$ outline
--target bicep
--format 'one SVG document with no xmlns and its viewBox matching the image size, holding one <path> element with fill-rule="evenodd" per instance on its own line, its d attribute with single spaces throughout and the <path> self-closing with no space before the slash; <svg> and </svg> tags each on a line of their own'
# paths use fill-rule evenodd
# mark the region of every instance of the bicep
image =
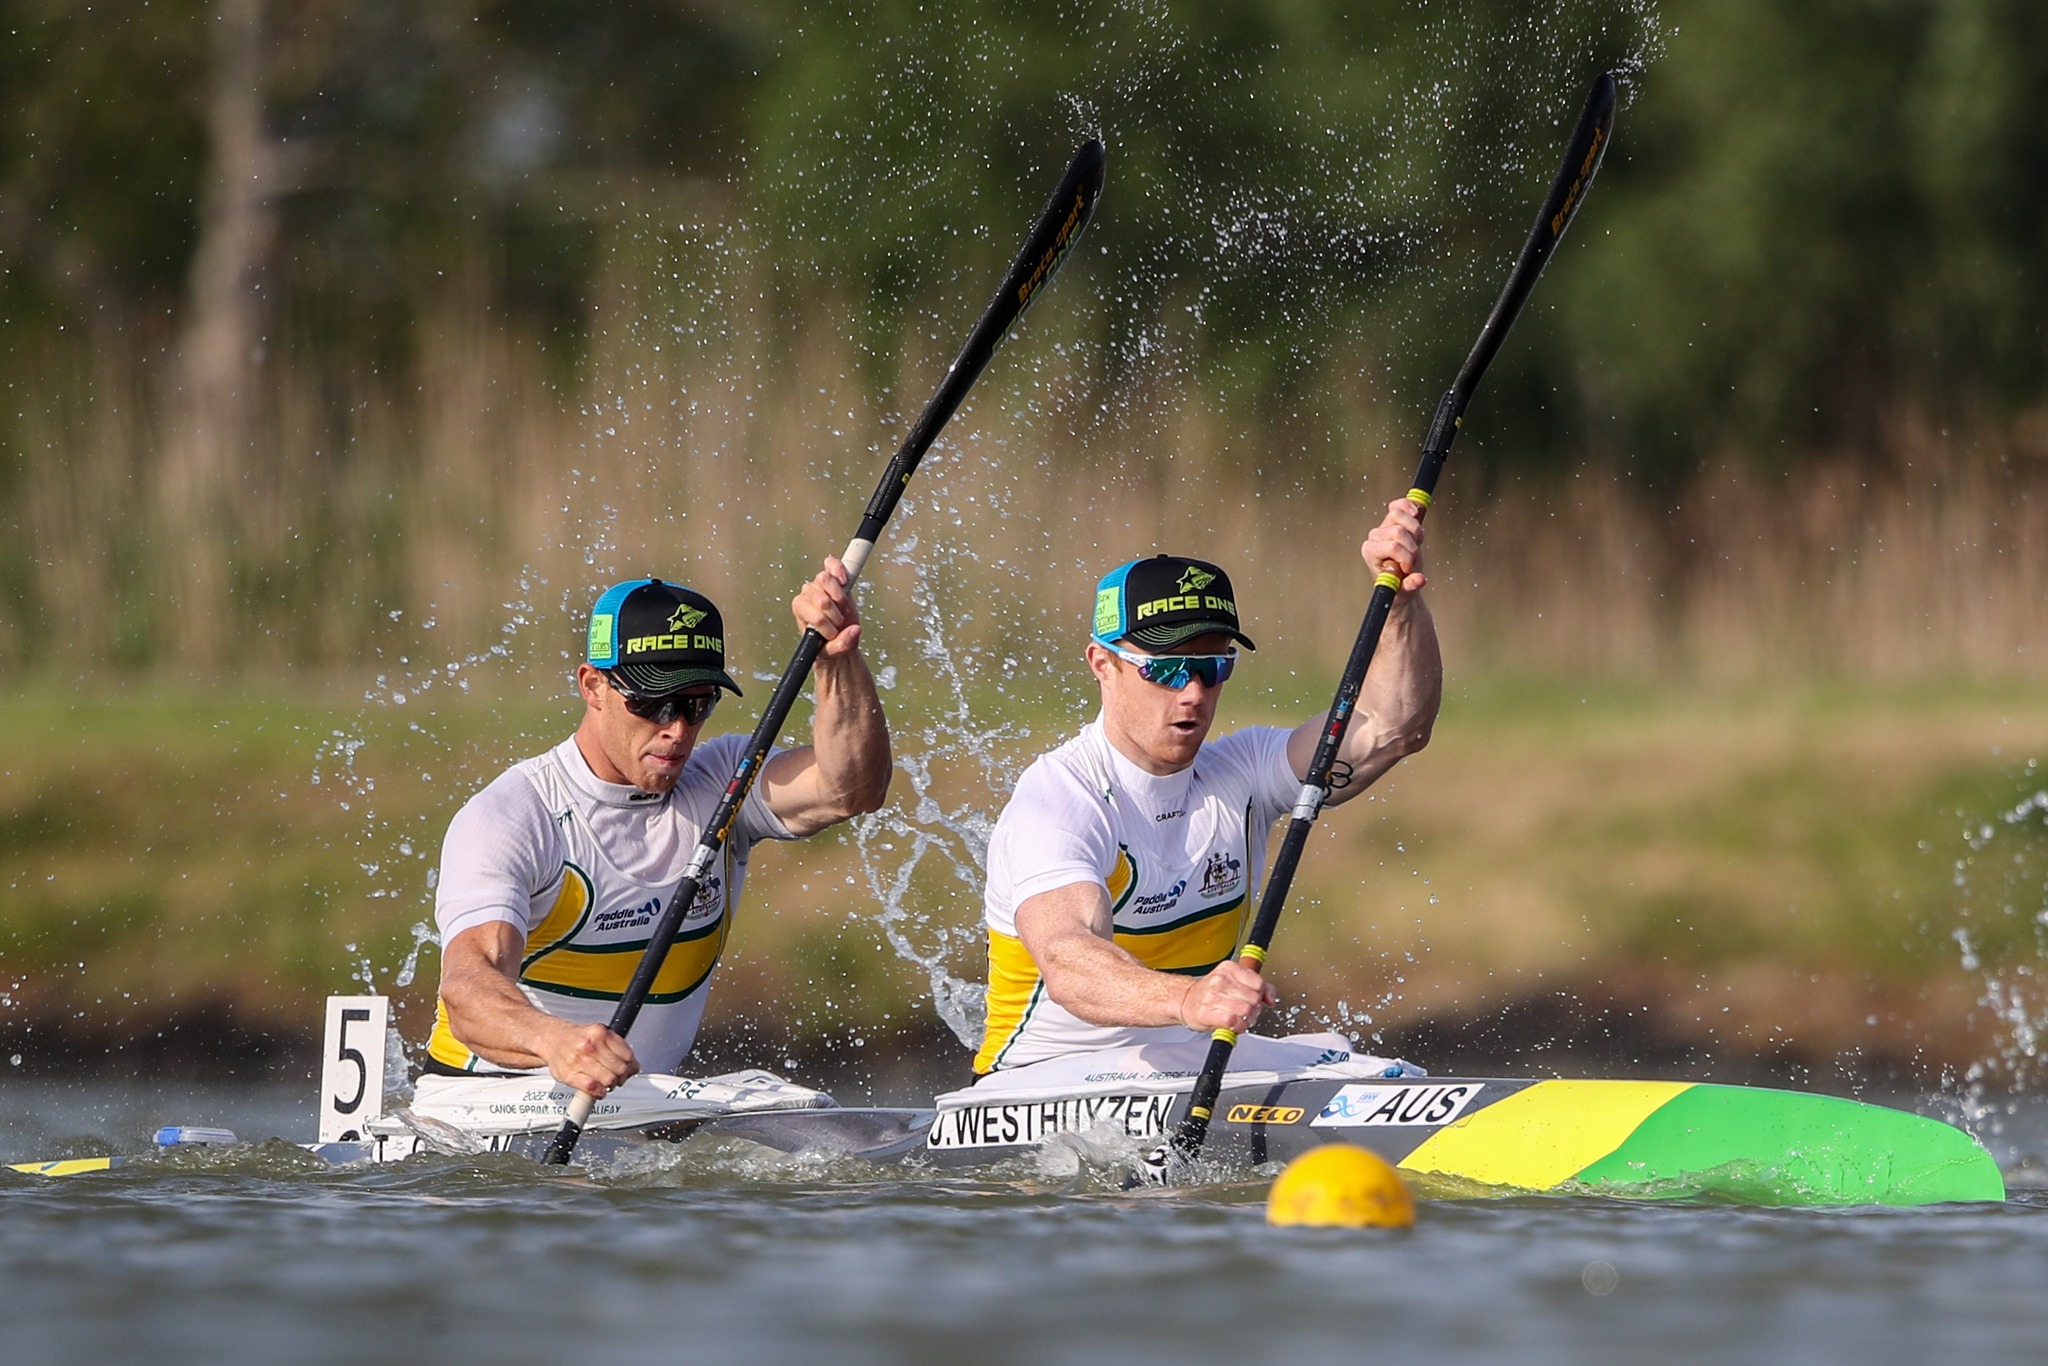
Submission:
<svg viewBox="0 0 2048 1366">
<path fill-rule="evenodd" d="M 1317 748 L 1325 728 L 1327 713 L 1320 713 L 1290 731 L 1286 745 L 1286 755 L 1289 769 L 1296 782 L 1305 782 Z"/>
<path fill-rule="evenodd" d="M 816 833 L 836 822 L 828 814 L 821 773 L 812 746 L 799 746 L 773 752 L 761 768 L 758 787 L 762 804 L 794 836 L 804 836 Z"/>
<path fill-rule="evenodd" d="M 1394 758 L 1386 753 L 1385 740 L 1375 734 L 1374 718 L 1362 711 L 1355 713 L 1337 755 L 1324 806 L 1338 806 L 1361 794 L 1390 767 Z M 1289 734 L 1286 749 L 1288 765 L 1296 781 L 1304 784 L 1327 725 L 1327 711 L 1303 723 Z M 1294 799 L 1290 793 L 1288 807 Z"/>
</svg>

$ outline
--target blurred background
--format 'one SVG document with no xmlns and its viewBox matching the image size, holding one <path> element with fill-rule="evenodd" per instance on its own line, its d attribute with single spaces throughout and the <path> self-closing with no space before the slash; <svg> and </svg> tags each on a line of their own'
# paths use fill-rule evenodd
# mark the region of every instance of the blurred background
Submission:
<svg viewBox="0 0 2048 1366">
<path fill-rule="evenodd" d="M 1618 136 L 1590 201 L 1472 407 L 1431 517 L 1431 597 L 1445 638 L 1450 690 L 1433 746 L 1318 829 L 1273 957 L 1296 1027 L 1338 1026 L 1430 1065 L 1945 1086 L 1987 1105 L 2033 1084 L 2048 920 L 2048 140 L 2048 10 L 2023 0 L 1436 0 L 1364 5 L 1176 0 L 821 5 L 798 0 L 618 0 L 615 4 L 4 0 L 0 81 L 0 1071 L 310 1075 L 322 995 L 389 991 L 416 1045 L 432 1003 L 431 888 L 442 829 L 471 791 L 572 728 L 571 653 L 595 592 L 628 574 L 682 578 L 721 601 L 747 694 L 712 725 L 747 730 L 794 642 L 787 599 L 837 549 L 1078 141 L 1099 134 L 1111 151 L 1102 213 L 918 474 L 863 598 L 902 765 L 889 811 L 821 840 L 763 852 L 715 994 L 704 1064 L 748 1061 L 902 1096 L 906 1076 L 958 1079 L 976 1026 L 980 842 L 1021 766 L 1093 714 L 1078 659 L 1089 586 L 1115 562 L 1163 548 L 1223 561 L 1262 648 L 1225 700 L 1225 724 L 1290 723 L 1326 704 L 1369 589 L 1354 547 L 1412 474 L 1418 438 L 1502 283 L 1595 72 L 1622 80 Z"/>
</svg>

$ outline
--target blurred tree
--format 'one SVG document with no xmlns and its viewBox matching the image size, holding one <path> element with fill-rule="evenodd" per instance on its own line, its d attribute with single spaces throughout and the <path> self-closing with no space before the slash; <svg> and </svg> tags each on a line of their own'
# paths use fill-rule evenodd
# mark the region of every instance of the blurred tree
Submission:
<svg viewBox="0 0 2048 1366">
<path fill-rule="evenodd" d="M 177 0 L 109 12 L 69 0 L 0 0 L 0 347 L 28 356 L 115 331 L 139 355 L 163 345 L 174 321 L 194 357 L 218 330 L 222 279 L 257 280 L 234 327 L 310 358 L 337 411 L 356 401 L 364 376 L 407 373 L 425 309 L 492 309 L 574 361 L 618 233 L 641 220 L 740 218 L 780 301 L 748 345 L 769 353 L 827 308 L 859 339 L 883 388 L 904 342 L 972 309 L 1063 153 L 1085 132 L 1110 140 L 1113 179 L 1088 263 L 1102 303 L 1094 352 L 1102 384 L 1178 372 L 1227 405 L 1295 411 L 1340 388 L 1422 417 L 1483 315 L 1592 70 L 1619 64 L 1630 93 L 1601 195 L 1490 381 L 1481 426 L 1515 432 L 1514 460 L 1557 465 L 1590 451 L 1674 479 L 1723 447 L 1783 465 L 1818 447 L 1862 446 L 1899 411 L 1996 424 L 2042 403 L 2048 136 L 2033 106 L 2048 83 L 2048 12 L 2026 0 L 1562 0 L 1537 14 L 1513 0 L 1358 5 L 1286 0 L 992 0 L 988 3 L 633 0 L 578 11 L 544 0 L 319 0 L 273 9 L 259 49 L 261 100 L 220 72 L 236 5 Z M 218 171 L 257 152 L 252 181 Z M 1470 460 L 1509 458 L 1482 438 Z"/>
<path fill-rule="evenodd" d="M 205 162 L 204 99 L 208 38 L 201 0 L 168 0 L 149 6 L 92 7 L 63 0 L 6 0 L 0 9 L 0 248 L 0 327 L 17 336 L 54 337 L 59 324 L 77 324 L 109 310 L 159 313 L 184 282 L 194 241 L 198 177 Z"/>
<path fill-rule="evenodd" d="M 842 14 L 814 5 L 786 29 L 782 55 L 752 92 L 752 143 L 760 152 L 748 186 L 773 237 L 769 257 L 792 293 L 837 287 L 856 302 L 861 340 L 886 367 L 913 298 L 930 304 L 933 279 L 986 280 L 1062 152 L 1085 133 L 1101 133 L 1111 146 L 1111 184 L 1091 244 L 1101 248 L 1107 375 L 1114 384 L 1143 369 L 1200 367 L 1219 393 L 1289 404 L 1324 378 L 1333 360 L 1391 353 L 1385 379 L 1410 405 L 1427 406 L 1479 323 L 1593 71 L 1633 63 L 1658 40 L 1650 6 L 1623 0 L 1569 0 L 1539 20 L 1508 0 L 1360 7 L 1211 0 L 1103 0 L 939 6 L 897 0 Z"/>
<path fill-rule="evenodd" d="M 276 237 L 283 158 L 263 119 L 266 72 L 263 0 L 217 0 L 210 27 L 212 41 L 205 100 L 209 153 L 178 349 L 180 377 L 173 420 L 155 483 L 155 507 L 163 522 L 164 544 L 177 549 L 179 571 L 166 576 L 165 592 L 189 627 L 177 637 L 183 663 L 209 669 L 226 662 L 229 641 L 231 540 L 242 502 L 238 496 L 260 396 L 262 354 L 259 343 L 262 276 Z"/>
<path fill-rule="evenodd" d="M 2048 145 L 2038 104 L 2048 85 L 2048 11 L 2023 0 L 1825 0 L 1791 7 L 1762 0 L 1670 0 L 1671 54 L 1649 74 L 1623 128 L 1600 208 L 1601 249 L 1563 284 L 1558 353 L 1577 357 L 1585 428 L 1600 451 L 1664 479 L 1680 478 L 1709 453 L 1728 451 L 1783 469 L 1821 449 L 1881 455 L 1883 427 L 1905 415 L 1995 422 L 2042 401 L 2048 295 Z"/>
</svg>

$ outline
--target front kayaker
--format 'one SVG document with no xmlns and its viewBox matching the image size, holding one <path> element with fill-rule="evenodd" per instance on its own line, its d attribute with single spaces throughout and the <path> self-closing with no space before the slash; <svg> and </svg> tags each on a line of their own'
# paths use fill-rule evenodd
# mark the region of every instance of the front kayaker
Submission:
<svg viewBox="0 0 2048 1366">
<path fill-rule="evenodd" d="M 889 737 L 873 677 L 860 649 L 861 623 L 844 567 L 832 557 L 792 602 L 796 621 L 826 639 L 816 663 L 812 745 L 771 751 L 723 847 L 723 858 L 707 872 L 633 1028 L 630 1044 L 607 1025 L 642 955 L 650 926 L 673 895 L 747 744 L 745 734 L 700 739 L 721 691 L 741 691 L 726 671 L 722 615 L 703 594 L 653 578 L 620 582 L 593 607 L 574 683 L 584 710 L 574 735 L 549 751 L 515 765 L 470 800 L 453 818 L 444 845 L 435 899 L 444 965 L 426 1072 L 442 1076 L 541 1072 L 599 1099 L 637 1072 L 673 1073 L 694 1040 L 755 841 L 803 837 L 882 805 L 892 769 Z"/>
<path fill-rule="evenodd" d="M 1222 687 L 1238 663 L 1237 645 L 1249 649 L 1227 574 L 1207 561 L 1163 554 L 1122 565 L 1099 582 L 1086 658 L 1101 695 L 1101 714 L 1076 737 L 1030 765 L 998 820 L 989 845 L 985 902 L 990 964 L 985 1035 L 973 1065 L 984 1076 L 1072 1054 L 1198 1039 L 1217 1028 L 1246 1031 L 1277 997 L 1259 972 L 1232 957 L 1255 906 L 1269 828 L 1295 805 L 1323 726 L 1322 714 L 1294 728 L 1250 727 L 1212 740 L 1209 735 Z M 1403 578 L 1339 757 L 1329 805 L 1345 803 L 1427 741 L 1441 701 L 1442 663 L 1433 621 L 1421 596 L 1423 527 L 1418 505 L 1400 498 L 1361 546 L 1369 578 L 1387 565 Z"/>
</svg>

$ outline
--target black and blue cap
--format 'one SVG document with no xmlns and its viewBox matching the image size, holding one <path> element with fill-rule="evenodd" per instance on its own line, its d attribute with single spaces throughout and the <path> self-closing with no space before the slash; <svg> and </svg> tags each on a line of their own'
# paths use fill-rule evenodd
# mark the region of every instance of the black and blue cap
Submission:
<svg viewBox="0 0 2048 1366">
<path fill-rule="evenodd" d="M 1240 629 L 1231 581 L 1221 568 L 1207 561 L 1163 554 L 1126 563 L 1102 578 L 1096 591 L 1091 637 L 1104 645 L 1127 641 L 1153 652 L 1169 651 L 1198 636 L 1222 631 L 1249 650 L 1257 647 Z"/>
<path fill-rule="evenodd" d="M 695 684 L 710 683 L 739 695 L 742 691 L 725 670 L 723 617 L 707 597 L 685 587 L 650 578 L 622 582 L 605 591 L 592 610 L 587 634 L 586 661 L 614 675 L 636 695 L 665 696 Z"/>
</svg>

